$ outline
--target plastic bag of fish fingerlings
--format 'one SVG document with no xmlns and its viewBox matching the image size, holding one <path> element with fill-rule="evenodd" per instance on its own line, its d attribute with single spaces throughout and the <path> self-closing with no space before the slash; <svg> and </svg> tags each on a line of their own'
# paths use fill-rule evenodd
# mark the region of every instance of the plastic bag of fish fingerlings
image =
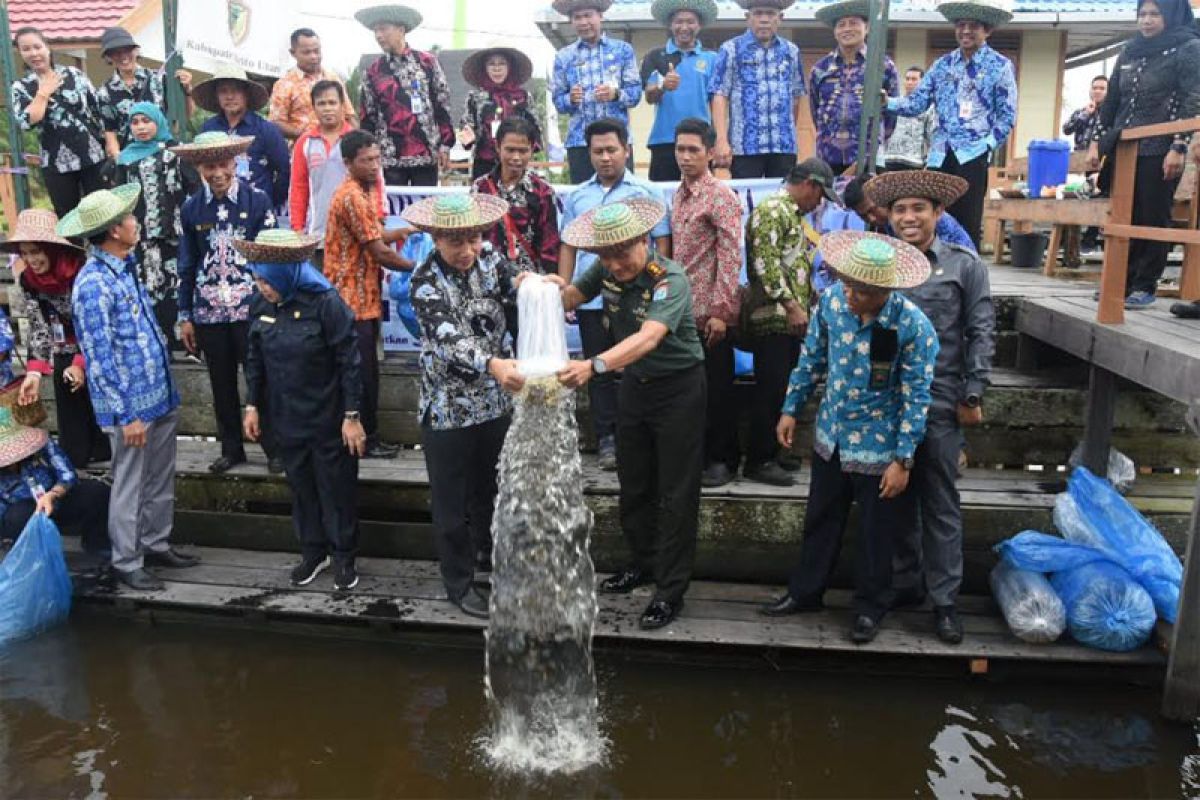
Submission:
<svg viewBox="0 0 1200 800">
<path fill-rule="evenodd" d="M 564 310 L 559 286 L 541 275 L 530 275 L 523 280 L 518 291 L 518 312 L 519 320 L 517 350 L 519 372 L 527 379 L 543 378 L 554 375 L 566 365 L 568 360 Z"/>
</svg>

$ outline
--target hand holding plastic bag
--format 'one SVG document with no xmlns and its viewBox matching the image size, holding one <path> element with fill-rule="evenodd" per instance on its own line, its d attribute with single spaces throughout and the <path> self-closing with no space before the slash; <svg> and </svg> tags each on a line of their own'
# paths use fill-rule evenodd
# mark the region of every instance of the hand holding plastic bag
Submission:
<svg viewBox="0 0 1200 800">
<path fill-rule="evenodd" d="M 63 554 L 60 534 L 55 523 L 43 514 L 35 514 L 30 519 L 15 545 L 0 564 L 0 645 L 37 634 L 64 621 L 70 613 L 72 586 Z"/>
</svg>

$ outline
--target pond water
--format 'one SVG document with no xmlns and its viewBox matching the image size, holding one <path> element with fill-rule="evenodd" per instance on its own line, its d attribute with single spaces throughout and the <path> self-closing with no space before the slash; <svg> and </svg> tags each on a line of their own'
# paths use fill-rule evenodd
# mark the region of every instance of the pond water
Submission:
<svg viewBox="0 0 1200 800">
<path fill-rule="evenodd" d="M 0 798 L 87 797 L 854 797 L 1200 797 L 1200 749 L 1195 726 L 1168 724 L 1157 717 L 1157 692 L 1108 684 L 1046 685 L 713 667 L 597 653 L 597 672 L 610 762 L 585 774 L 554 780 L 494 775 L 483 765 L 478 742 L 487 725 L 481 642 L 470 636 L 455 647 L 174 624 L 152 626 L 126 619 L 85 615 L 53 633 L 0 650 Z"/>
</svg>

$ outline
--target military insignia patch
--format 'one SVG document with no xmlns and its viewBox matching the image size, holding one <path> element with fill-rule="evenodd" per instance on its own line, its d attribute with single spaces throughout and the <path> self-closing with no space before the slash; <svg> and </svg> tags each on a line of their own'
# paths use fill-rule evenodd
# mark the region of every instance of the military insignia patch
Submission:
<svg viewBox="0 0 1200 800">
<path fill-rule="evenodd" d="M 653 280 L 658 281 L 662 280 L 666 275 L 666 270 L 655 262 L 651 262 L 647 267 L 646 270 L 648 274 Z"/>
<path fill-rule="evenodd" d="M 661 302 L 665 300 L 669 297 L 669 285 L 666 281 L 662 281 L 655 286 L 652 297 L 654 302 Z"/>
</svg>

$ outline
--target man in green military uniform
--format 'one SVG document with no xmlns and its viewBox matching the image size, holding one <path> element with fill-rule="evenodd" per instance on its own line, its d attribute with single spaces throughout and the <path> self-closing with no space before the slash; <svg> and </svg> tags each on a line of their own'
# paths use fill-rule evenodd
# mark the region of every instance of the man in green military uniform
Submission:
<svg viewBox="0 0 1200 800">
<path fill-rule="evenodd" d="M 655 200 L 638 198 L 602 206 L 575 219 L 562 233 L 565 244 L 597 253 L 598 261 L 572 285 L 563 287 L 563 305 L 569 310 L 602 294 L 604 320 L 618 344 L 589 361 L 572 361 L 558 374 L 562 384 L 580 388 L 596 375 L 622 370 L 617 427 L 617 470 L 620 483 L 620 520 L 634 560 L 631 567 L 601 583 L 601 591 L 624 594 L 643 584 L 655 583 L 656 590 L 639 623 L 644 630 L 665 627 L 678 616 L 691 575 L 696 547 L 707 395 L 703 352 L 694 319 L 690 285 L 682 266 L 656 256 L 650 248 L 648 236 L 667 210 Z"/>
</svg>

